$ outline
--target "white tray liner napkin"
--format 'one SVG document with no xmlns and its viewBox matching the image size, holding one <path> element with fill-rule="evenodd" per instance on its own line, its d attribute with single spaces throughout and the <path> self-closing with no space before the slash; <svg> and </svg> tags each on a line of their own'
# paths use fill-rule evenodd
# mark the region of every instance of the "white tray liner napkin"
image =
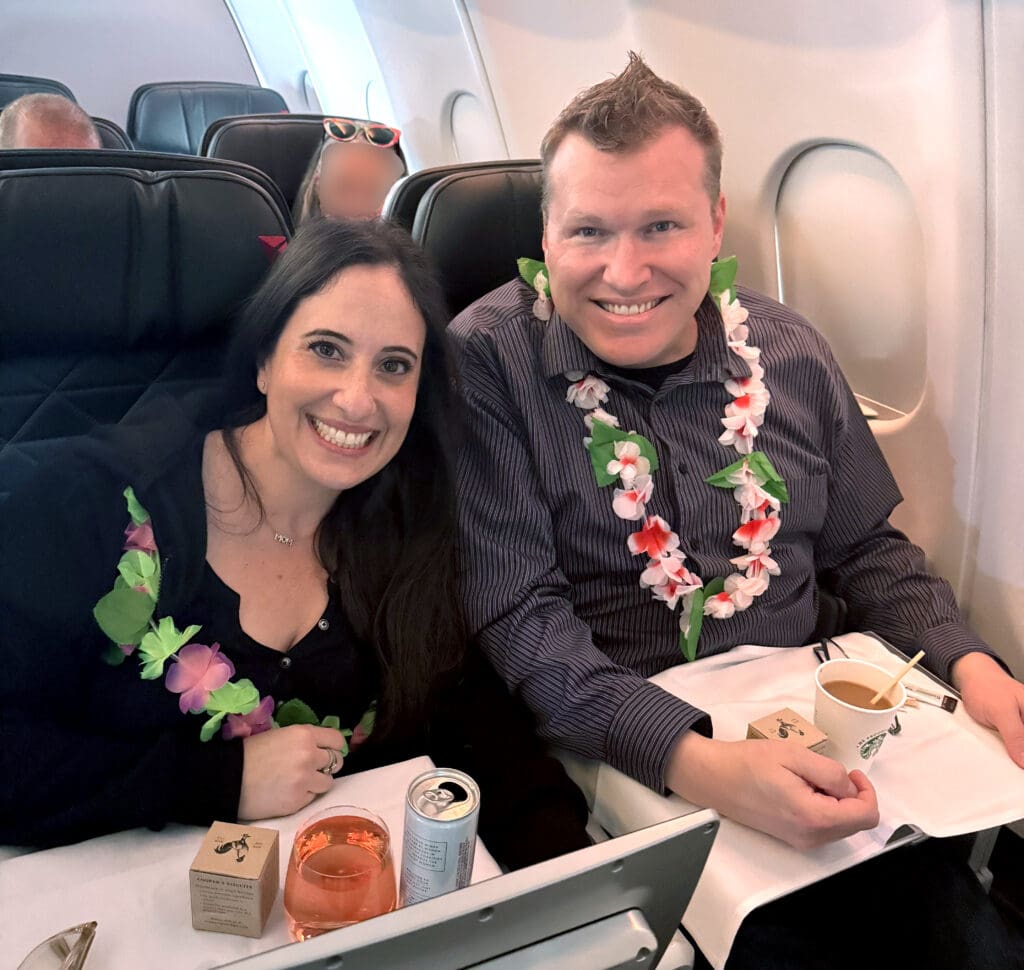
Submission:
<svg viewBox="0 0 1024 970">
<path fill-rule="evenodd" d="M 302 820 L 328 806 L 350 804 L 370 809 L 386 822 L 391 835 L 396 877 L 400 871 L 406 791 L 413 777 L 435 766 L 429 758 L 423 757 L 336 779 L 332 789 L 295 815 L 252 823 L 279 830 L 280 888 L 261 939 L 192 930 L 188 870 L 206 832 L 203 828 L 172 825 L 159 832 L 138 829 L 93 839 L 79 844 L 21 855 L 0 861 L 0 963 L 14 968 L 42 939 L 76 924 L 96 919 L 99 928 L 87 964 L 108 970 L 174 967 L 178 970 L 210 970 L 222 964 L 290 943 L 283 906 L 284 878 L 294 835 Z M 498 866 L 478 838 L 472 879 L 475 883 L 501 874 Z"/>
<path fill-rule="evenodd" d="M 901 734 L 887 737 L 869 777 L 879 796 L 880 826 L 816 850 L 798 851 L 773 838 L 725 818 L 700 881 L 682 922 L 715 968 L 723 967 L 739 926 L 751 910 L 889 850 L 887 843 L 897 829 L 909 824 L 929 836 L 946 837 L 987 829 L 1024 817 L 1024 772 L 1011 762 L 996 734 L 977 725 L 959 704 L 954 715 L 926 704 L 900 712 Z M 816 658 L 810 647 L 791 649 L 743 645 L 725 654 L 668 669 L 649 680 L 710 713 L 716 740 L 745 739 L 748 722 L 788 706 L 810 720 L 813 716 Z M 676 796 L 661 797 L 605 763 L 596 772 L 593 813 L 613 836 L 695 810 L 695 806 Z M 896 672 L 904 662 L 877 639 L 867 634 L 848 634 L 836 639 L 851 657 L 868 660 Z M 934 692 L 942 691 L 925 671 L 911 670 L 904 682 Z M 585 777 L 588 769 L 581 765 L 573 777 Z M 843 656 L 832 647 L 832 658 Z"/>
</svg>

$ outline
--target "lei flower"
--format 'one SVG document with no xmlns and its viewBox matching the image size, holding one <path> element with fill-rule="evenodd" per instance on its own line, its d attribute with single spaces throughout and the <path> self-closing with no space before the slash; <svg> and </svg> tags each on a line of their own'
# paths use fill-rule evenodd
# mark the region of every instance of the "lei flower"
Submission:
<svg viewBox="0 0 1024 970">
<path fill-rule="evenodd" d="M 570 371 L 565 376 L 569 383 L 566 401 L 589 413 L 583 418 L 590 435 L 583 440 L 599 487 L 615 484 L 611 508 L 620 519 L 643 524 L 626 539 L 631 554 L 646 556 L 647 564 L 639 578 L 640 585 L 671 610 L 681 607 L 679 646 L 686 660 L 694 660 L 704 617 L 724 620 L 747 608 L 768 589 L 770 577 L 781 572 L 771 553 L 770 543 L 779 530 L 781 505 L 789 502 L 785 484 L 764 454 L 752 447 L 771 403 L 758 348 L 749 345 L 748 311 L 741 305 L 735 293 L 736 257 L 713 263 L 709 291 L 719 310 L 728 348 L 748 363 L 752 376 L 724 381 L 724 387 L 731 399 L 725 406 L 719 443 L 743 457 L 705 480 L 711 486 L 730 490 L 739 507 L 739 524 L 731 540 L 746 553 L 729 560 L 738 571 L 705 583 L 686 567 L 678 535 L 661 516 L 647 514 L 647 506 L 653 497 L 658 458 L 652 442 L 633 431 L 623 432 L 616 417 L 604 409 L 611 389 L 607 383 L 593 375 Z M 521 275 L 532 286 L 546 267 L 534 260 L 519 260 Z"/>
<path fill-rule="evenodd" d="M 271 696 L 261 698 L 254 684 L 247 678 L 234 682 L 235 666 L 216 643 L 209 646 L 192 640 L 202 627 L 193 624 L 180 631 L 171 617 L 153 619 L 160 590 L 160 560 L 150 519 L 129 485 L 124 492 L 130 518 L 114 588 L 95 605 L 93 613 L 99 627 L 112 640 L 104 659 L 113 666 L 123 663 L 126 657 L 137 653 L 141 664 L 140 678 L 148 681 L 164 677 L 165 688 L 179 695 L 180 712 L 209 715 L 200 732 L 201 741 L 207 742 L 220 730 L 223 739 L 251 736 L 276 727 L 308 723 L 340 730 L 340 719 L 332 714 L 321 719 L 302 701 L 294 699 L 276 706 Z M 343 729 L 342 759 L 373 731 L 376 704 L 372 704 L 355 729 Z"/>
</svg>

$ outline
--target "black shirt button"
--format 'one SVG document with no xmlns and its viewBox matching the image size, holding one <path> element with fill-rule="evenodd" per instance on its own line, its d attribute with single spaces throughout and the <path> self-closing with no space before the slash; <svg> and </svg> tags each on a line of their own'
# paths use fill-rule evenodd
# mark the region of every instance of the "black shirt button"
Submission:
<svg viewBox="0 0 1024 970">
<path fill-rule="evenodd" d="M 317 624 L 318 628 L 322 631 L 328 630 L 330 626 L 330 622 L 325 618 L 321 618 Z"/>
<path fill-rule="evenodd" d="M 680 474 L 684 475 L 688 474 L 689 469 L 686 463 L 681 461 L 678 465 L 678 470 Z"/>
<path fill-rule="evenodd" d="M 701 540 L 697 537 L 691 537 L 689 541 L 690 548 L 696 551 L 700 551 L 702 548 L 702 544 Z"/>
<path fill-rule="evenodd" d="M 292 666 L 292 661 L 290 657 L 286 656 L 281 658 L 279 662 L 279 667 L 283 670 L 287 670 Z"/>
</svg>

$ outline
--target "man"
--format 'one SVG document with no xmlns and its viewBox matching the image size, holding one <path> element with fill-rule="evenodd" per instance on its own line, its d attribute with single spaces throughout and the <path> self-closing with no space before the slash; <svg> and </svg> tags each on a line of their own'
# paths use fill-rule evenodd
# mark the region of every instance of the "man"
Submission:
<svg viewBox="0 0 1024 970">
<path fill-rule="evenodd" d="M 0 114 L 0 149 L 98 149 L 102 147 L 100 137 L 89 115 L 75 103 L 58 95 L 39 93 L 23 96 L 8 104 Z"/>
<path fill-rule="evenodd" d="M 476 303 L 454 321 L 471 428 L 461 474 L 466 604 L 472 628 L 509 685 L 529 700 L 545 736 L 577 752 L 607 761 L 658 791 L 667 790 L 806 849 L 878 824 L 875 791 L 862 773 L 783 741 L 712 741 L 708 715 L 646 682 L 646 677 L 683 661 L 678 640 L 705 657 L 747 642 L 784 646 L 807 642 L 815 625 L 818 578 L 848 602 L 854 627 L 878 631 L 904 650 L 919 641 L 933 670 L 957 685 L 972 716 L 999 731 L 1013 760 L 1024 768 L 1024 686 L 1012 679 L 983 643 L 963 626 L 949 586 L 925 573 L 923 553 L 887 522 L 902 497 L 825 342 L 801 317 L 767 298 L 740 288 L 738 305 L 708 297 L 712 261 L 719 255 L 726 208 L 720 189 L 721 144 L 716 126 L 698 100 L 656 76 L 633 54 L 623 74 L 583 92 L 561 114 L 544 138 L 544 247 L 550 302 L 540 281 L 508 283 Z M 588 416 L 637 432 L 654 444 L 658 459 L 616 447 L 613 463 L 593 462 L 580 443 Z M 723 489 L 704 481 L 754 451 L 763 453 L 786 486 L 789 502 L 782 504 L 779 483 L 741 467 Z M 597 465 L 620 477 L 615 491 L 594 481 Z M 714 576 L 725 581 L 701 601 Z M 704 622 L 696 635 L 693 603 Z"/>
</svg>

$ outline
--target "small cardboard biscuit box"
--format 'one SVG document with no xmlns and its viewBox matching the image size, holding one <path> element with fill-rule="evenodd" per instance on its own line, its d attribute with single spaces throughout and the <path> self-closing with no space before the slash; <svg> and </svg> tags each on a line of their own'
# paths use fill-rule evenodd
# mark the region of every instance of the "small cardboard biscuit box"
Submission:
<svg viewBox="0 0 1024 970">
<path fill-rule="evenodd" d="M 279 882 L 279 833 L 275 830 L 215 821 L 211 826 L 190 868 L 190 882 L 193 929 L 227 933 L 254 938 L 260 937 L 278 890 Z"/>
<path fill-rule="evenodd" d="M 747 739 L 767 739 L 793 741 L 817 753 L 827 744 L 828 738 L 821 730 L 791 709 L 785 708 L 749 723 L 747 733 Z"/>
</svg>

